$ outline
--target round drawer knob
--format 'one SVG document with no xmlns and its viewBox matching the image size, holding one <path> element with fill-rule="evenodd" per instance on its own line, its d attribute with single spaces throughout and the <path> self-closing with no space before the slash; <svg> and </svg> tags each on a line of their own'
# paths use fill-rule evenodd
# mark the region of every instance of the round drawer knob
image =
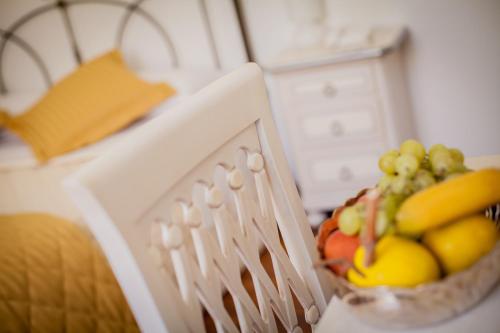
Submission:
<svg viewBox="0 0 500 333">
<path fill-rule="evenodd" d="M 323 88 L 323 95 L 326 97 L 331 98 L 335 96 L 336 95 L 336 91 L 335 87 L 331 84 L 330 83 L 326 83 Z"/>
<path fill-rule="evenodd" d="M 344 133 L 344 129 L 342 125 L 339 121 L 333 121 L 330 126 L 330 129 L 333 136 L 338 137 L 343 135 Z"/>
<path fill-rule="evenodd" d="M 349 168 L 344 166 L 345 167 L 341 167 L 339 173 L 339 179 L 344 182 L 352 180 L 353 176 L 352 172 Z"/>
</svg>

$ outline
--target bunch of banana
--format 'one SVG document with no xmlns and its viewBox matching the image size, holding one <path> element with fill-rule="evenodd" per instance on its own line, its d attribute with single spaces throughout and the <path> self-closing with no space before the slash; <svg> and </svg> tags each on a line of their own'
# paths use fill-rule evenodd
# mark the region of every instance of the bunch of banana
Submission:
<svg viewBox="0 0 500 333">
<path fill-rule="evenodd" d="M 403 202 L 396 216 L 397 224 L 397 230 L 402 234 L 410 236 L 419 236 L 426 230 L 443 225 L 449 222 L 481 211 L 493 204 L 500 202 L 500 170 L 494 169 L 485 169 L 475 172 L 470 172 L 455 178 L 428 188 L 413 195 Z"/>
</svg>

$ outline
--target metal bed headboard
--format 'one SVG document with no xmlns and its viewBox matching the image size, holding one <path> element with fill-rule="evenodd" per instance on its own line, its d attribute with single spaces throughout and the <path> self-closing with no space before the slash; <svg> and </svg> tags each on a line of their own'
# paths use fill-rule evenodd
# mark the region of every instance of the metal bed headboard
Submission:
<svg viewBox="0 0 500 333">
<path fill-rule="evenodd" d="M 177 52 L 168 33 L 158 21 L 148 12 L 139 6 L 146 0 L 136 0 L 131 3 L 127 3 L 117 0 L 59 0 L 49 4 L 40 6 L 30 11 L 22 16 L 14 22 L 6 29 L 0 29 L 0 94 L 4 94 L 8 92 L 4 77 L 3 64 L 3 60 L 7 43 L 12 42 L 22 49 L 34 62 L 40 71 L 48 89 L 54 84 L 46 65 L 43 60 L 33 47 L 26 41 L 16 34 L 16 31 L 31 20 L 50 11 L 59 11 L 62 16 L 64 26 L 69 39 L 72 52 L 77 64 L 82 64 L 82 59 L 81 52 L 75 35 L 72 21 L 68 11 L 68 7 L 87 4 L 102 4 L 122 8 L 124 12 L 116 32 L 115 47 L 120 49 L 122 45 L 124 37 L 124 33 L 128 23 L 133 15 L 138 15 L 145 19 L 161 36 L 165 47 L 171 58 L 171 65 L 175 68 L 179 66 L 179 62 Z M 199 5 L 201 10 L 203 23 L 208 34 L 208 40 L 211 53 L 217 69 L 221 68 L 220 58 L 216 47 L 212 30 L 207 12 L 206 0 L 199 0 Z"/>
</svg>

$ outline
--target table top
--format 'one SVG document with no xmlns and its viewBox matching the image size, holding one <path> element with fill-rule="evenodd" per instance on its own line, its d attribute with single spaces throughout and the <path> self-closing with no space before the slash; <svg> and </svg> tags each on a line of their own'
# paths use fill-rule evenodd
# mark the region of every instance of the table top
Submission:
<svg viewBox="0 0 500 333">
<path fill-rule="evenodd" d="M 467 157 L 465 160 L 465 165 L 472 169 L 490 168 L 488 167 L 500 168 L 500 154 L 498 155 L 487 155 L 475 157 Z"/>
<path fill-rule="evenodd" d="M 453 319 L 432 326 L 416 329 L 400 331 L 406 333 L 500 333 L 500 287 L 498 284 L 487 298 L 482 301 L 470 310 Z M 349 312 L 348 308 L 335 296 L 330 302 L 318 325 L 314 331 L 316 333 L 342 333 L 346 332 L 367 333 L 375 333 L 398 332 L 397 330 L 390 331 L 373 327 L 365 324 Z M 500 155 L 486 156 L 467 158 L 465 162 L 468 167 L 475 169 L 490 167 L 500 167 Z"/>
<path fill-rule="evenodd" d="M 375 328 L 363 323 L 348 311 L 347 307 L 336 297 L 331 300 L 327 308 L 314 332 L 317 333 L 343 333 L 347 332 L 364 333 L 381 333 L 394 332 L 417 333 L 500 333 L 500 286 L 497 286 L 487 298 L 482 301 L 470 310 L 459 316 L 439 324 L 423 328 L 400 331 L 393 330 L 393 331 Z"/>
<path fill-rule="evenodd" d="M 267 71 L 275 73 L 285 72 L 307 68 L 333 64 L 344 62 L 349 62 L 379 57 L 398 49 L 407 35 L 406 29 L 400 26 L 374 27 L 368 31 L 364 38 L 359 37 L 363 35 L 356 27 L 345 27 L 342 31 L 336 34 L 339 39 L 337 45 L 326 45 L 329 43 L 307 47 L 294 47 L 283 50 L 280 54 L 269 62 L 262 64 L 263 68 Z"/>
</svg>

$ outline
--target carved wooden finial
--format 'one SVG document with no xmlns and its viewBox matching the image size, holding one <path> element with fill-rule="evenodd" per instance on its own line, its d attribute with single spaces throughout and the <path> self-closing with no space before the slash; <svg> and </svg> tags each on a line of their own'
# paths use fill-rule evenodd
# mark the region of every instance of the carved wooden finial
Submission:
<svg viewBox="0 0 500 333">
<path fill-rule="evenodd" d="M 174 224 L 172 224 L 168 226 L 162 223 L 161 228 L 161 234 L 162 244 L 168 249 L 173 249 L 177 248 L 181 246 L 183 242 L 183 234 L 181 229 L 178 225 Z"/>
<path fill-rule="evenodd" d="M 248 157 L 247 158 L 247 166 L 250 170 L 254 172 L 258 172 L 262 170 L 264 167 L 264 160 L 262 154 L 258 153 L 249 153 Z"/>
<path fill-rule="evenodd" d="M 319 315 L 320 315 L 319 311 L 316 305 L 313 304 L 306 312 L 305 315 L 306 322 L 310 324 L 316 324 L 319 319 Z"/>
<path fill-rule="evenodd" d="M 244 177 L 241 171 L 240 170 L 235 168 L 228 173 L 227 180 L 229 185 L 231 189 L 236 190 L 240 189 L 243 186 L 244 182 Z"/>
<path fill-rule="evenodd" d="M 208 188 L 206 192 L 205 197 L 206 201 L 210 208 L 217 208 L 221 206 L 224 200 L 224 198 L 223 194 L 217 187 L 213 186 L 209 188 Z"/>
<path fill-rule="evenodd" d="M 202 216 L 201 212 L 198 207 L 197 207 L 192 204 L 185 209 L 185 214 L 184 219 L 186 223 L 189 227 L 196 228 L 200 226 L 202 222 Z"/>
</svg>

